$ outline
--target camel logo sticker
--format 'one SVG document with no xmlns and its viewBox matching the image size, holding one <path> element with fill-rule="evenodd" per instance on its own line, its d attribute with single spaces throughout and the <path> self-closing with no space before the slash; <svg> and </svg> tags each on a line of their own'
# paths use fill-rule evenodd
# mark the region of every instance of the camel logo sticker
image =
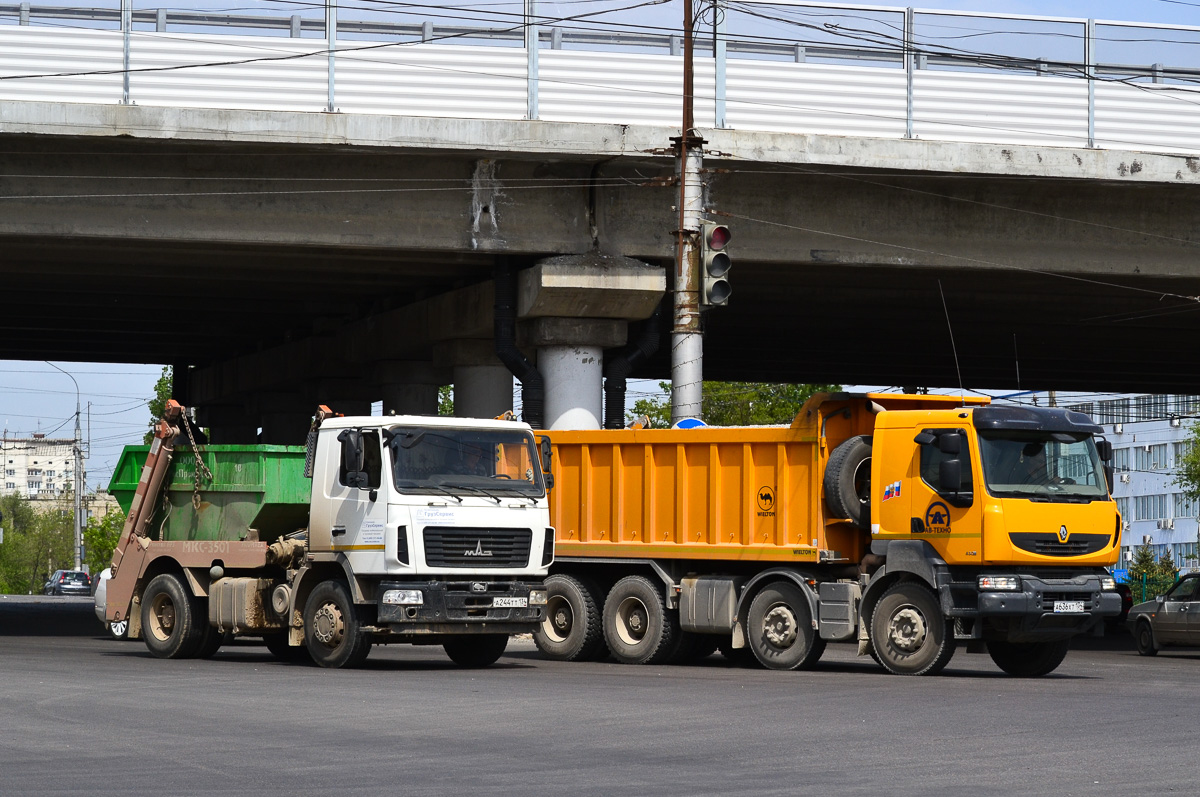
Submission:
<svg viewBox="0 0 1200 797">
<path fill-rule="evenodd" d="M 758 489 L 757 494 L 757 504 L 759 508 L 758 516 L 763 517 L 773 517 L 775 505 L 775 492 L 773 488 L 769 486 L 763 486 Z"/>
<path fill-rule="evenodd" d="M 945 503 L 939 501 L 931 504 L 928 508 L 925 514 L 925 525 L 927 532 L 935 534 L 943 534 L 950 533 L 951 529 L 950 513 L 948 507 Z"/>
</svg>

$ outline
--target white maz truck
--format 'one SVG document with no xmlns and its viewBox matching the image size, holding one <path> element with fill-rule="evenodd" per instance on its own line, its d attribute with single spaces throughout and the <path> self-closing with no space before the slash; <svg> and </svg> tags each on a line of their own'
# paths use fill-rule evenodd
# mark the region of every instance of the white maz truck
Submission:
<svg viewBox="0 0 1200 797">
<path fill-rule="evenodd" d="M 511 421 L 409 416 L 337 417 L 324 406 L 316 414 L 306 447 L 197 445 L 181 406 L 171 401 L 150 446 L 126 447 L 110 488 L 129 515 L 113 558 L 106 594 L 106 620 L 128 623 L 128 636 L 143 639 L 153 654 L 162 658 L 211 657 L 228 635 L 259 636 L 279 658 L 309 657 L 323 667 L 360 665 L 375 643 L 441 644 L 451 659 L 462 666 L 487 666 L 500 657 L 511 634 L 531 632 L 542 621 L 547 597 L 542 584 L 554 554 L 554 530 L 550 527 L 543 464 L 548 458 L 527 425 Z"/>
</svg>

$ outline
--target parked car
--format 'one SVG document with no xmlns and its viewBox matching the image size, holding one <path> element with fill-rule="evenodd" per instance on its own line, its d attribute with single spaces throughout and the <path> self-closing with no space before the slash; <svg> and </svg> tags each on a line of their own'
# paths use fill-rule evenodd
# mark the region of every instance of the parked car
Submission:
<svg viewBox="0 0 1200 797">
<path fill-rule="evenodd" d="M 97 578 L 97 585 L 94 600 L 94 608 L 96 615 L 101 623 L 115 639 L 122 640 L 128 639 L 128 621 L 124 620 L 117 622 L 108 622 L 105 617 L 106 599 L 106 586 L 111 577 L 111 568 L 105 568 Z"/>
<path fill-rule="evenodd" d="M 91 580 L 89 575 L 84 571 L 57 570 L 44 585 L 43 591 L 44 595 L 91 595 Z"/>
<path fill-rule="evenodd" d="M 1166 646 L 1200 647 L 1200 573 L 1192 573 L 1183 577 L 1164 595 L 1136 605 L 1129 610 L 1127 624 L 1133 636 L 1138 651 L 1141 655 L 1152 656 Z"/>
</svg>

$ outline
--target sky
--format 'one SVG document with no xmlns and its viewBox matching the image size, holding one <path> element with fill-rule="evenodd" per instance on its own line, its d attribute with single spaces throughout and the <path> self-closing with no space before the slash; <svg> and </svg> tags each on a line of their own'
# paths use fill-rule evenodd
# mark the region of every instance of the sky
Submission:
<svg viewBox="0 0 1200 797">
<path fill-rule="evenodd" d="M 157 364 L 55 363 L 71 376 L 43 362 L 0 361 L 0 420 L 8 434 L 24 436 L 38 432 L 53 436 L 70 437 L 73 432 L 77 392 L 71 377 L 78 381 L 78 399 L 82 409 L 84 443 L 90 439 L 90 455 L 86 464 L 88 489 L 106 485 L 123 444 L 140 442 L 150 417 L 146 407 L 162 368 Z M 915 5 L 919 9 L 936 9 L 1177 24 L 1200 26 L 1200 0 L 1138 0 L 1131 2 L 1068 0 L 970 0 L 929 0 Z M 539 3 L 539 12 L 550 17 L 580 13 L 581 4 L 575 0 L 547 1 Z M 176 8 L 228 7 L 231 12 L 244 13 L 253 11 L 254 2 L 237 4 L 237 9 L 216 0 L 193 0 Z M 654 389 L 654 383 L 631 384 L 631 399 Z M 138 8 L 150 7 L 146 1 L 139 0 Z M 103 0 L 97 0 L 94 5 L 107 5 Z M 670 5 L 660 11 L 670 14 Z M 615 1 L 613 5 L 633 5 Z"/>
</svg>

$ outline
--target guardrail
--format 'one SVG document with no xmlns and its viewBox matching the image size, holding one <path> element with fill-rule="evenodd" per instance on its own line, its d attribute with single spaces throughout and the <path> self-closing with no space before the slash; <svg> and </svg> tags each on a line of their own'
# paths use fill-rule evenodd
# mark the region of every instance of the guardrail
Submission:
<svg viewBox="0 0 1200 797">
<path fill-rule="evenodd" d="M 677 124 L 681 39 L 678 34 L 616 30 L 583 30 L 546 23 L 527 0 L 528 26 L 449 25 L 427 20 L 396 22 L 348 18 L 330 2 L 323 16 L 244 14 L 132 8 L 132 0 L 124 0 L 121 9 L 0 3 L 0 18 L 18 23 L 0 26 L 0 97 L 30 98 L 16 83 L 40 84 L 48 100 L 105 102 L 100 76 L 116 76 L 122 81 L 119 102 L 316 110 L 314 88 L 323 81 L 325 111 Z M 870 7 L 904 21 L 893 43 L 864 44 L 772 40 L 728 31 L 723 21 L 697 39 L 697 117 L 705 126 L 869 135 L 1200 151 L 1200 95 L 1189 84 L 1200 82 L 1200 66 L 1106 63 L 1094 59 L 1099 30 L 1127 28 L 1200 36 L 1200 28 L 1092 20 Z M 1078 26 L 1081 59 L 1025 58 L 1002 54 L 952 52 L 921 40 L 917 19 L 951 17 Z M 410 100 L 389 87 L 386 101 L 365 96 L 373 79 L 407 82 Z M 798 2 L 788 8 L 863 11 L 861 6 Z M 178 103 L 166 102 L 168 72 L 178 72 Z M 286 32 L 286 37 L 235 35 L 234 30 Z M 78 26 L 37 26 L 38 22 L 76 22 Z M 113 43 L 120 43 L 120 63 L 113 63 Z M 482 91 L 463 90 L 474 79 Z M 374 37 L 378 43 L 338 37 Z M 444 103 L 431 95 L 446 91 Z"/>
</svg>

